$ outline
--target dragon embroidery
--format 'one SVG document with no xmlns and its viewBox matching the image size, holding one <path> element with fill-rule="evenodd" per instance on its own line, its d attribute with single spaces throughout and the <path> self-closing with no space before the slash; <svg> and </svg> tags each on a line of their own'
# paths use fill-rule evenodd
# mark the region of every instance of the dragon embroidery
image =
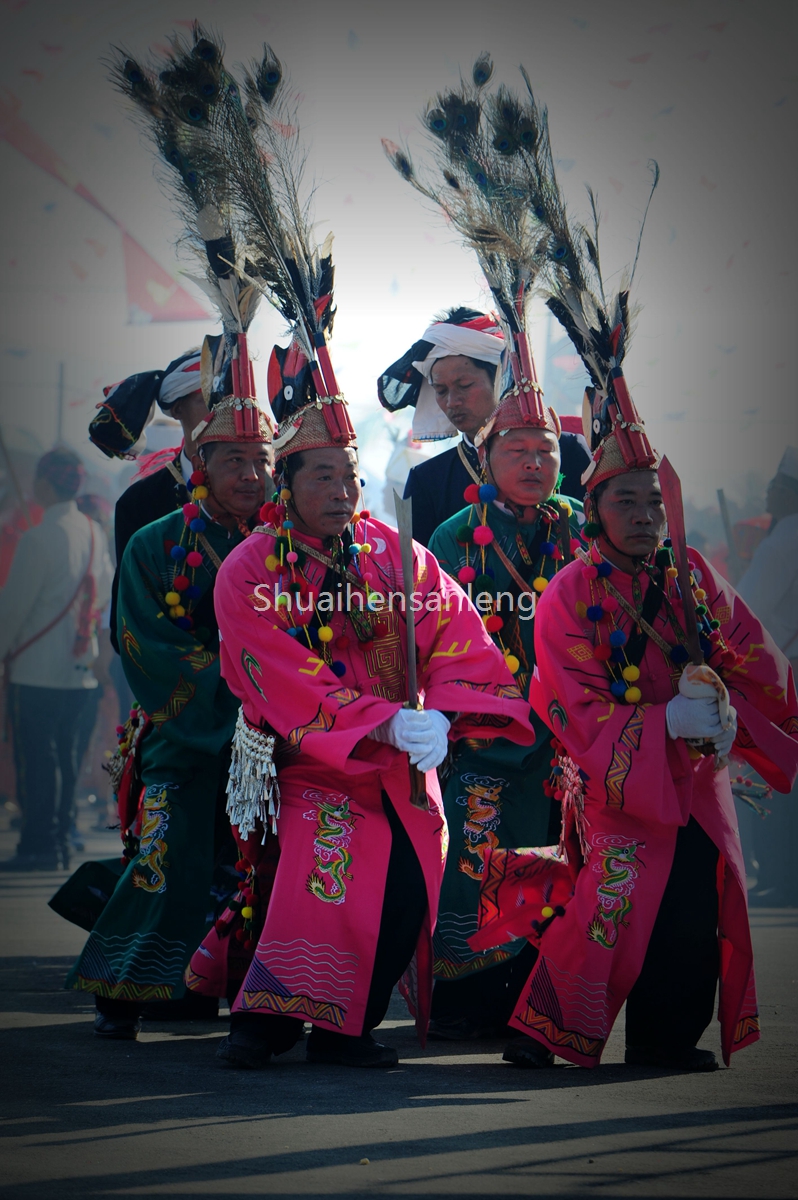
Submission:
<svg viewBox="0 0 798 1200">
<path fill-rule="evenodd" d="M 345 902 L 347 884 L 353 877 L 350 870 L 353 860 L 349 847 L 359 814 L 351 812 L 349 797 L 342 793 L 334 792 L 325 792 L 309 789 L 303 793 L 303 798 L 312 801 L 316 807 L 302 814 L 305 819 L 317 822 L 313 846 L 315 854 L 315 866 L 308 877 L 306 885 L 308 891 L 323 902 L 341 904 Z"/>
<path fill-rule="evenodd" d="M 630 897 L 643 864 L 636 857 L 638 849 L 645 847 L 645 843 L 626 839 L 617 835 L 601 834 L 594 837 L 592 849 L 599 858 L 591 864 L 591 870 L 601 877 L 597 887 L 597 908 L 586 933 L 589 939 L 608 949 L 614 948 L 621 927 L 628 927 L 628 920 L 633 907 Z"/>
<path fill-rule="evenodd" d="M 250 681 L 261 697 L 265 700 L 266 698 L 255 676 L 254 671 L 262 676 L 262 669 L 256 658 L 248 651 L 242 647 L 241 659 L 241 663 L 244 670 Z"/>
<path fill-rule="evenodd" d="M 466 817 L 463 827 L 465 854 L 458 859 L 458 870 L 476 880 L 481 880 L 484 870 L 484 860 L 487 849 L 497 847 L 500 842 L 496 833 L 501 820 L 501 792 L 507 780 L 467 773 L 460 777 L 467 794 L 456 796 L 456 803 L 466 807 Z"/>
<path fill-rule="evenodd" d="M 165 869 L 168 865 L 165 858 L 168 848 L 165 838 L 168 830 L 170 808 L 167 798 L 167 789 L 177 787 L 173 784 L 151 785 L 147 789 L 143 803 L 142 826 L 139 850 L 140 858 L 132 873 L 133 886 L 150 893 L 162 893 L 166 891 L 166 882 Z"/>
</svg>

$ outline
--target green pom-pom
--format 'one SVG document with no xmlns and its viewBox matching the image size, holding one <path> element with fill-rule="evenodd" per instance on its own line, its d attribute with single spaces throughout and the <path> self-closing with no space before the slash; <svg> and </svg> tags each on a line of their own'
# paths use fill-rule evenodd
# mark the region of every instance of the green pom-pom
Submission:
<svg viewBox="0 0 798 1200">
<path fill-rule="evenodd" d="M 473 540 L 473 530 L 468 524 L 462 524 L 457 529 L 455 534 L 457 542 L 461 544 L 470 544 Z"/>
<path fill-rule="evenodd" d="M 584 524 L 582 531 L 587 538 L 595 538 L 601 533 L 601 526 L 595 522 L 589 521 Z"/>
<path fill-rule="evenodd" d="M 709 622 L 711 629 L 719 629 L 721 624 L 719 620 L 714 618 Z"/>
<path fill-rule="evenodd" d="M 495 580 L 486 574 L 482 574 L 477 576 L 474 582 L 473 587 L 475 594 L 478 594 L 483 591 L 492 592 L 495 585 Z"/>
<path fill-rule="evenodd" d="M 707 611 L 708 611 L 706 606 L 702 604 L 697 605 L 695 611 L 698 616 L 702 616 L 706 615 Z"/>
</svg>

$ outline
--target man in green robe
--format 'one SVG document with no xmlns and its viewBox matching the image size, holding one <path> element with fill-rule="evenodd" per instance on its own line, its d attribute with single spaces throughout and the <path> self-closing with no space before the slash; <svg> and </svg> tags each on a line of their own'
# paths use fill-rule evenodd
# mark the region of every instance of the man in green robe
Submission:
<svg viewBox="0 0 798 1200">
<path fill-rule="evenodd" d="M 220 675 L 218 629 L 214 615 L 213 592 L 217 570 L 230 551 L 244 539 L 264 499 L 272 464 L 270 419 L 254 406 L 243 422 L 241 403 L 228 399 L 215 406 L 195 444 L 192 502 L 138 531 L 129 542 L 121 563 L 117 627 L 122 662 L 130 687 L 149 720 L 139 747 L 143 791 L 138 846 L 67 979 L 67 986 L 96 994 L 95 1035 L 106 1038 L 136 1038 L 142 1009 L 147 1001 L 179 998 L 184 992 L 183 971 L 216 914 L 210 911 L 217 817 L 223 818 L 229 751 L 239 705 Z"/>
<path fill-rule="evenodd" d="M 434 943 L 435 975 L 430 1036 L 453 1040 L 501 1034 L 531 967 L 529 944 L 523 938 L 478 954 L 470 949 L 467 939 L 477 928 L 479 896 L 486 850 L 496 846 L 539 846 L 557 842 L 561 815 L 548 794 L 552 734 L 533 711 L 529 712 L 537 737 L 533 746 L 518 746 L 501 737 L 489 742 L 465 740 L 458 745 L 444 785 L 443 803 L 451 834 Z M 535 602 L 552 576 L 571 556 L 571 540 L 578 537 L 583 517 L 579 501 L 554 495 L 560 478 L 559 423 L 550 413 L 546 429 L 532 424 L 513 391 L 506 396 L 476 439 L 487 483 L 466 489 L 467 507 L 440 525 L 430 539 L 430 548 L 444 569 L 468 590 L 526 698 L 535 661 L 533 631 Z"/>
</svg>

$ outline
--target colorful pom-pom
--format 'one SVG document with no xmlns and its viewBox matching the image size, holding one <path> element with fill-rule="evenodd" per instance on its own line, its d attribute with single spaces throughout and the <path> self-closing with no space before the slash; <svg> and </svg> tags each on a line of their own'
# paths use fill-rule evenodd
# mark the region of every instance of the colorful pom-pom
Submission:
<svg viewBox="0 0 798 1200">
<path fill-rule="evenodd" d="M 186 576 L 182 574 L 175 575 L 173 582 L 173 589 L 178 592 L 184 592 L 190 585 L 190 579 Z"/>
<path fill-rule="evenodd" d="M 179 604 L 181 599 L 180 594 L 176 591 L 171 590 L 166 593 L 164 599 L 166 604 L 173 607 Z"/>
<path fill-rule="evenodd" d="M 290 626 L 286 631 L 290 637 L 296 638 L 299 633 L 299 629 L 294 626 Z"/>
<path fill-rule="evenodd" d="M 590 521 L 586 521 L 582 531 L 585 537 L 590 539 L 598 537 L 601 531 L 601 527 L 598 523 Z"/>
<path fill-rule="evenodd" d="M 282 530 L 287 531 L 294 529 L 294 524 L 291 520 L 284 519 L 282 522 Z"/>
<path fill-rule="evenodd" d="M 503 618 L 497 614 L 489 614 L 484 619 L 485 628 L 491 633 L 500 631 L 503 628 L 504 624 Z"/>
<path fill-rule="evenodd" d="M 195 533 L 202 533 L 206 528 L 206 521 L 200 517 L 197 517 L 190 521 L 189 526 L 190 530 Z"/>
<path fill-rule="evenodd" d="M 290 564 L 296 564 L 298 560 L 298 555 L 296 551 L 289 551 L 286 555 L 286 561 Z"/>
<path fill-rule="evenodd" d="M 625 667 L 622 672 L 622 676 L 627 682 L 632 683 L 636 682 L 640 677 L 640 671 L 639 667 L 633 664 L 630 664 Z"/>
<path fill-rule="evenodd" d="M 620 629 L 614 629 L 609 636 L 609 642 L 612 647 L 621 647 L 625 645 L 628 639 L 626 632 Z"/>
<path fill-rule="evenodd" d="M 350 639 L 345 635 L 341 635 L 336 638 L 335 643 L 336 649 L 342 651 L 348 648 L 350 644 Z"/>
<path fill-rule="evenodd" d="M 334 633 L 331 627 L 327 626 L 321 626 L 318 631 L 318 637 L 319 641 L 325 644 L 332 641 L 334 636 Z"/>
<path fill-rule="evenodd" d="M 685 663 L 689 658 L 689 654 L 686 648 L 683 645 L 679 644 L 671 648 L 670 655 L 672 661 L 677 664 Z"/>
<path fill-rule="evenodd" d="M 353 557 L 361 553 L 361 544 L 353 542 L 349 547 L 348 553 Z"/>
<path fill-rule="evenodd" d="M 338 677 L 342 677 L 346 672 L 346 665 L 342 662 L 337 660 L 332 663 L 331 668 L 334 674 Z"/>
<path fill-rule="evenodd" d="M 285 502 L 290 499 L 292 494 L 290 489 L 284 486 L 279 493 L 279 499 Z"/>
<path fill-rule="evenodd" d="M 202 566 L 203 560 L 201 552 L 195 550 L 187 553 L 186 562 L 187 566 L 191 568 L 197 568 Z"/>
<path fill-rule="evenodd" d="M 610 594 L 602 597 L 602 606 L 607 613 L 613 613 L 617 611 L 619 607 L 619 603 L 615 596 Z"/>
<path fill-rule="evenodd" d="M 478 493 L 479 501 L 484 504 L 492 503 L 497 497 L 497 489 L 493 484 L 487 483 L 479 486 Z"/>
<path fill-rule="evenodd" d="M 361 553 L 368 555 L 372 552 L 372 548 L 371 544 L 366 542 L 367 543 L 362 543 L 361 548 Z"/>
<path fill-rule="evenodd" d="M 279 565 L 279 560 L 274 554 L 270 554 L 264 559 L 264 564 L 269 571 L 275 571 Z"/>
<path fill-rule="evenodd" d="M 492 529 L 486 525 L 479 525 L 473 531 L 473 539 L 474 543 L 480 546 L 485 546 L 491 543 L 494 539 L 494 534 Z"/>
<path fill-rule="evenodd" d="M 204 485 L 200 485 L 193 488 L 192 493 L 192 499 L 195 501 L 200 501 L 206 499 L 209 494 L 208 488 Z"/>
<path fill-rule="evenodd" d="M 604 617 L 604 612 L 603 607 L 599 604 L 587 606 L 586 615 L 588 619 L 594 622 L 600 622 Z"/>
<path fill-rule="evenodd" d="M 597 572 L 599 577 L 605 578 L 611 576 L 613 569 L 612 564 L 605 560 L 597 565 Z"/>
<path fill-rule="evenodd" d="M 180 615 L 176 617 L 175 622 L 179 628 L 186 630 L 190 629 L 192 627 L 193 623 L 192 619 L 186 615 Z"/>
<path fill-rule="evenodd" d="M 611 693 L 617 698 L 622 698 L 625 696 L 627 689 L 625 682 L 616 680 L 611 683 L 610 688 Z"/>
<path fill-rule="evenodd" d="M 463 498 L 467 504 L 477 504 L 479 501 L 480 486 L 475 483 L 471 483 L 464 489 Z"/>
<path fill-rule="evenodd" d="M 360 514 L 363 519 L 366 520 L 372 515 L 368 509 L 362 509 Z"/>
<path fill-rule="evenodd" d="M 665 574 L 669 579 L 673 579 L 677 578 L 678 574 L 678 570 L 675 566 L 667 567 Z"/>
<path fill-rule="evenodd" d="M 582 573 L 583 577 L 590 581 L 592 581 L 598 578 L 598 570 L 596 565 L 590 564 L 592 565 L 586 565 L 582 567 Z"/>
<path fill-rule="evenodd" d="M 193 519 L 198 517 L 200 512 L 199 506 L 191 501 L 182 506 L 183 515 L 186 521 L 189 522 Z"/>
<path fill-rule="evenodd" d="M 470 544 L 473 540 L 473 531 L 472 527 L 466 524 L 461 524 L 456 530 L 455 535 L 457 542 L 461 544 Z"/>
<path fill-rule="evenodd" d="M 575 555 L 577 551 L 581 548 L 581 544 L 580 540 L 576 538 L 572 538 L 570 541 L 570 550 L 572 555 Z"/>
<path fill-rule="evenodd" d="M 254 916 L 254 911 L 252 907 L 248 905 L 241 908 L 241 917 L 245 920 L 249 920 Z"/>
<path fill-rule="evenodd" d="M 544 555 L 550 557 L 554 555 L 557 550 L 557 544 L 551 541 L 544 541 L 540 547 L 540 552 Z"/>
<path fill-rule="evenodd" d="M 206 481 L 205 470 L 199 469 L 192 472 L 189 481 L 194 487 L 204 485 Z"/>
<path fill-rule="evenodd" d="M 609 645 L 602 643 L 595 646 L 593 650 L 593 655 L 595 659 L 602 662 L 606 662 L 610 660 L 612 653 L 612 649 Z"/>
<path fill-rule="evenodd" d="M 458 572 L 458 579 L 462 584 L 467 585 L 474 582 L 476 575 L 475 569 L 469 565 L 464 565 Z"/>
<path fill-rule="evenodd" d="M 624 698 L 628 703 L 635 704 L 639 703 L 642 697 L 641 691 L 639 687 L 633 686 L 627 688 L 624 694 Z"/>
<path fill-rule="evenodd" d="M 170 555 L 172 559 L 179 561 L 186 557 L 186 549 L 179 545 L 173 545 L 170 550 Z"/>
<path fill-rule="evenodd" d="M 520 670 L 520 661 L 516 656 L 509 652 L 504 655 L 506 665 L 511 674 L 515 675 Z"/>
<path fill-rule="evenodd" d="M 548 919 L 554 916 L 554 909 L 549 905 L 545 905 L 541 910 L 541 915 L 544 919 Z"/>
<path fill-rule="evenodd" d="M 533 589 L 539 594 L 543 593 L 548 585 L 548 580 L 543 576 L 537 576 L 532 582 Z"/>
<path fill-rule="evenodd" d="M 494 584 L 494 578 L 486 573 L 481 573 L 475 578 L 474 586 L 477 593 L 485 591 L 489 593 L 492 591 Z"/>
</svg>

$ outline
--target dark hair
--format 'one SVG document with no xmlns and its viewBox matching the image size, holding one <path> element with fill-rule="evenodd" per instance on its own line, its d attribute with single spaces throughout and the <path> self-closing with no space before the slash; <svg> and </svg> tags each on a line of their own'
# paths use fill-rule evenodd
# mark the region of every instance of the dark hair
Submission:
<svg viewBox="0 0 798 1200">
<path fill-rule="evenodd" d="M 82 461 L 76 453 L 67 447 L 57 447 L 44 455 L 37 464 L 35 475 L 36 479 L 43 479 L 48 482 L 59 499 L 64 501 L 73 499 L 77 494 L 84 474 Z"/>
</svg>

